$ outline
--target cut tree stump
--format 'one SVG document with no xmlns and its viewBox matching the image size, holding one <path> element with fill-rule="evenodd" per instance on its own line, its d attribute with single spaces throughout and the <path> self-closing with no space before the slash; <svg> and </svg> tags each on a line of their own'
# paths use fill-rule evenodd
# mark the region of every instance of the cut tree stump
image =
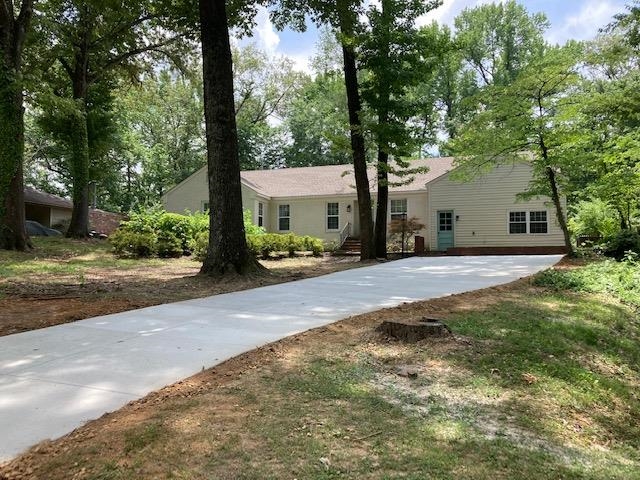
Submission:
<svg viewBox="0 0 640 480">
<path fill-rule="evenodd" d="M 432 318 L 424 317 L 419 319 L 415 319 L 398 321 L 385 321 L 378 327 L 378 331 L 397 339 L 407 342 L 415 342 L 432 337 L 442 337 L 451 335 L 451 331 L 448 326 L 438 319 Z"/>
</svg>

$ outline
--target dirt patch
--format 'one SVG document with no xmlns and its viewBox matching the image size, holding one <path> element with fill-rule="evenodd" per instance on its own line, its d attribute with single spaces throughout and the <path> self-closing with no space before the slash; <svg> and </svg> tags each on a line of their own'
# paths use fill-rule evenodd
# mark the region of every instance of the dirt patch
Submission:
<svg viewBox="0 0 640 480">
<path fill-rule="evenodd" d="M 8 335 L 83 319 L 161 304 L 203 297 L 302 279 L 366 265 L 353 257 L 336 257 L 326 256 L 321 258 L 307 257 L 266 261 L 262 262 L 268 269 L 267 274 L 250 277 L 226 277 L 221 280 L 198 275 L 200 264 L 185 259 L 164 261 L 159 265 L 123 269 L 107 268 L 95 268 L 81 275 L 59 274 L 28 275 L 0 282 L 0 336 Z"/>
<path fill-rule="evenodd" d="M 392 318 L 408 319 L 437 314 L 443 318 L 457 312 L 486 307 L 501 301 L 518 289 L 529 288 L 527 280 L 521 280 L 508 285 L 422 302 L 412 303 L 349 318 L 340 322 L 292 336 L 234 358 L 201 373 L 152 393 L 141 399 L 91 422 L 56 440 L 42 442 L 12 461 L 0 466 L 0 480 L 46 479 L 50 480 L 103 478 L 98 470 L 106 464 L 127 469 L 134 463 L 129 454 L 131 432 L 137 432 L 141 439 L 152 435 L 156 424 L 170 425 L 174 440 L 194 457 L 210 455 L 218 436 L 243 438 L 246 420 L 257 421 L 266 413 L 261 410 L 260 403 L 270 403 L 270 399 L 263 398 L 255 404 L 242 399 L 243 385 L 259 383 L 262 379 L 279 376 L 284 371 L 296 370 L 311 352 L 347 352 L 347 356 L 384 350 L 391 371 L 396 360 L 410 361 L 412 347 L 385 337 L 374 330 L 382 320 Z M 470 342 L 460 336 L 430 341 L 429 348 L 435 358 L 423 368 L 444 374 L 446 368 L 437 359 L 451 350 L 469 348 Z M 315 412 L 313 418 L 303 423 L 296 435 L 315 435 L 325 426 L 319 412 Z M 169 478 L 166 472 L 155 471 L 151 463 L 137 467 L 138 478 Z M 202 438 L 202 428 L 212 422 L 216 426 L 212 438 Z M 355 439 L 362 444 L 381 433 L 377 431 L 370 435 L 360 435 Z M 184 462 L 185 469 L 197 468 L 186 455 Z M 229 465 L 227 475 L 218 478 L 233 478 L 234 466 Z"/>
</svg>

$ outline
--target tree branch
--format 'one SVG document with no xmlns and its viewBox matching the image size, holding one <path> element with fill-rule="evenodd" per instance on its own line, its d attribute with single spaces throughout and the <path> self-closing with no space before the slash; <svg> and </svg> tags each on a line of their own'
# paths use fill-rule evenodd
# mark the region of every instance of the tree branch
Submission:
<svg viewBox="0 0 640 480">
<path fill-rule="evenodd" d="M 98 78 L 112 68 L 135 56 L 154 50 L 158 51 L 162 51 L 161 48 L 170 44 L 178 40 L 181 36 L 176 36 L 164 41 L 133 49 L 116 56 L 106 61 L 100 73 L 96 73 L 94 79 Z"/>
</svg>

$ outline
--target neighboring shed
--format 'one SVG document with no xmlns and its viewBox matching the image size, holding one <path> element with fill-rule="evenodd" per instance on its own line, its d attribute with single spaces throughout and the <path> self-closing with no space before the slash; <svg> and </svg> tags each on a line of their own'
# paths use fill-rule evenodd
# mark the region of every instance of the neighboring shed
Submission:
<svg viewBox="0 0 640 480">
<path fill-rule="evenodd" d="M 38 222 L 46 227 L 53 228 L 70 220 L 73 207 L 72 201 L 59 196 L 40 191 L 30 187 L 25 187 L 24 190 L 26 219 Z"/>
<path fill-rule="evenodd" d="M 47 227 L 57 229 L 62 231 L 67 227 L 72 215 L 73 203 L 71 200 L 55 195 L 40 191 L 28 186 L 24 188 L 26 220 L 30 220 L 35 221 Z M 126 219 L 124 215 L 93 208 L 90 208 L 89 215 L 90 229 L 102 233 L 109 235 L 119 226 L 120 222 Z"/>
</svg>

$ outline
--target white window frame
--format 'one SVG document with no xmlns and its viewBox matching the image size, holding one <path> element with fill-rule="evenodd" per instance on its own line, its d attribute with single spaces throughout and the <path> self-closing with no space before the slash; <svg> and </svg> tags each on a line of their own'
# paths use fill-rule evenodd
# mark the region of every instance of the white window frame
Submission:
<svg viewBox="0 0 640 480">
<path fill-rule="evenodd" d="M 389 215 L 390 221 L 399 220 L 406 220 L 408 217 L 408 203 L 407 198 L 402 198 L 398 199 L 390 199 L 389 208 Z M 398 202 L 401 208 L 394 211 L 394 201 L 398 206 Z"/>
<path fill-rule="evenodd" d="M 327 232 L 332 232 L 339 231 L 340 227 L 340 211 L 339 202 L 326 202 L 326 220 L 325 227 Z M 337 219 L 336 228 L 330 228 L 329 223 L 329 219 L 333 218 Z M 330 205 L 336 205 L 336 213 L 330 213 Z"/>
<path fill-rule="evenodd" d="M 291 208 L 290 204 L 281 204 L 279 205 L 278 206 L 278 231 L 290 231 L 291 229 Z M 287 229 L 283 229 L 281 228 L 283 219 L 287 219 L 287 223 L 288 227 Z M 287 215 L 283 215 L 282 210 L 283 206 L 287 208 Z"/>
<path fill-rule="evenodd" d="M 507 235 L 549 235 L 549 213 L 547 209 L 531 210 L 516 209 L 507 211 Z M 546 224 L 546 232 L 532 232 L 531 227 L 532 219 L 531 221 L 532 214 L 544 212 L 545 216 L 545 222 L 534 220 L 533 223 L 538 224 Z M 525 222 L 511 222 L 511 213 L 525 213 Z M 525 224 L 525 232 L 513 233 L 511 231 L 511 223 Z"/>
<path fill-rule="evenodd" d="M 528 230 L 529 234 L 534 235 L 545 235 L 549 234 L 549 212 L 545 209 L 543 210 L 532 210 L 528 211 Z M 542 224 L 546 224 L 546 232 L 531 232 L 531 223 Z M 537 220 L 535 221 L 531 220 L 531 213 L 544 213 L 545 218 L 544 222 Z"/>
<path fill-rule="evenodd" d="M 262 202 L 258 202 L 257 211 L 257 226 L 262 227 L 264 227 L 264 205 Z"/>
</svg>

